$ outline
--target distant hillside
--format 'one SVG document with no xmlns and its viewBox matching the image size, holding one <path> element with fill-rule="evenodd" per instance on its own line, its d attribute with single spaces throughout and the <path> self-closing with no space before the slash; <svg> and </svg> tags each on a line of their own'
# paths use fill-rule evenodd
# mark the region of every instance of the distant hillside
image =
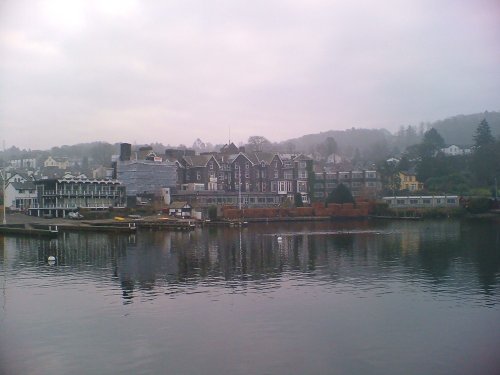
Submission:
<svg viewBox="0 0 500 375">
<path fill-rule="evenodd" d="M 494 137 L 500 136 L 500 112 L 487 112 L 467 115 L 460 115 L 452 117 L 429 124 L 428 126 L 436 129 L 444 139 L 447 144 L 468 145 L 473 145 L 473 137 L 480 122 L 484 119 L 488 122 Z"/>
<path fill-rule="evenodd" d="M 360 151 L 368 149 L 375 144 L 382 144 L 387 145 L 392 144 L 393 136 L 387 129 L 362 129 L 350 128 L 352 129 L 340 130 L 332 130 L 315 134 L 311 134 L 281 142 L 281 146 L 292 143 L 296 146 L 296 149 L 305 152 L 312 152 L 317 145 L 323 143 L 327 137 L 333 137 L 338 145 L 340 153 L 345 155 L 350 156 L 354 153 L 357 148 Z"/>
</svg>

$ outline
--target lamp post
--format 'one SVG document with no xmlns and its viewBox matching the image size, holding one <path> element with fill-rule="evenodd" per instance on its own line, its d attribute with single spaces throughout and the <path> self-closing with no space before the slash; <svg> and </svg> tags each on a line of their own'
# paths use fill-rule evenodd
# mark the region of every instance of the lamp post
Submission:
<svg viewBox="0 0 500 375">
<path fill-rule="evenodd" d="M 6 217 L 6 197 L 5 192 L 6 188 L 5 173 L 5 168 L 3 168 L 2 170 L 2 174 L 3 192 L 3 220 L 2 224 L 5 225 L 7 224 Z"/>
<path fill-rule="evenodd" d="M 495 184 L 495 192 L 494 197 L 495 195 L 495 201 L 497 201 L 497 189 L 498 191 L 497 182 L 497 177 L 494 178 Z"/>
</svg>

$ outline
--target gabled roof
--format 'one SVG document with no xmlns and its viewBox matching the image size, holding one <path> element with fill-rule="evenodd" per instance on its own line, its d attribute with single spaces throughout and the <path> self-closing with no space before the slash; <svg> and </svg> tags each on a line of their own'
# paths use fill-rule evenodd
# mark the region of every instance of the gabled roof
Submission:
<svg viewBox="0 0 500 375">
<path fill-rule="evenodd" d="M 416 172 L 414 171 L 409 170 L 405 171 L 400 171 L 399 173 L 403 175 L 410 176 L 416 176 Z"/>
<path fill-rule="evenodd" d="M 311 158 L 303 154 L 300 154 L 296 156 L 292 159 L 295 161 L 299 161 L 302 160 L 307 161 L 312 160 Z"/>
<path fill-rule="evenodd" d="M 14 189 L 18 190 L 25 189 L 25 190 L 30 189 L 34 190 L 36 188 L 34 183 L 30 181 L 27 181 L 23 183 L 21 182 L 11 182 L 7 184 L 10 185 L 14 187 Z"/>
<path fill-rule="evenodd" d="M 19 176 L 26 180 L 30 180 L 30 176 L 27 174 L 23 172 L 17 171 L 10 171 L 12 172 L 8 172 L 11 174 L 9 178 L 6 179 L 6 181 L 8 181 L 17 175 L 18 176 Z"/>
<path fill-rule="evenodd" d="M 281 155 L 279 154 L 274 154 L 271 160 L 271 162 L 276 158 L 281 162 L 279 163 L 283 164 L 283 159 Z"/>
<path fill-rule="evenodd" d="M 248 160 L 248 161 L 252 163 L 252 165 L 255 165 L 255 162 L 251 160 L 251 158 L 246 153 L 240 152 L 240 153 L 236 155 L 230 155 L 235 157 L 231 160 L 231 164 L 232 163 L 239 157 L 242 156 Z"/>
<path fill-rule="evenodd" d="M 221 153 L 230 154 L 235 154 L 239 152 L 239 148 L 233 143 L 232 142 L 229 144 L 227 144 L 223 146 L 220 150 Z"/>
<path fill-rule="evenodd" d="M 212 158 L 215 162 L 216 162 L 218 166 L 220 166 L 219 162 L 215 156 L 210 154 L 204 154 L 206 155 L 185 156 L 182 158 L 186 164 L 190 167 L 206 167 Z"/>
<path fill-rule="evenodd" d="M 172 202 L 169 207 L 171 209 L 181 209 L 185 207 L 185 206 L 189 206 L 190 209 L 192 207 L 185 201 L 175 201 L 177 202 Z"/>
<path fill-rule="evenodd" d="M 272 162 L 273 159 L 276 154 L 263 152 L 257 152 L 253 154 L 256 160 L 256 163 L 260 164 L 263 162 L 268 165 Z"/>
<path fill-rule="evenodd" d="M 188 166 L 193 167 L 206 167 L 207 164 L 211 156 L 205 155 L 197 155 L 193 156 L 183 156 L 183 158 L 182 158 Z"/>
</svg>

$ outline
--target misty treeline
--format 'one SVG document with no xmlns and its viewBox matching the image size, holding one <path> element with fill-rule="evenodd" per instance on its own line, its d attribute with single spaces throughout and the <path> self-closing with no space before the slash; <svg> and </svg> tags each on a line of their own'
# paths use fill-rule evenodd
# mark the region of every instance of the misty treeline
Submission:
<svg viewBox="0 0 500 375">
<path fill-rule="evenodd" d="M 438 130 L 432 128 L 424 132 L 421 142 L 408 147 L 398 160 L 388 160 L 378 163 L 378 169 L 383 177 L 388 194 L 398 191 L 403 194 L 410 192 L 400 192 L 400 172 L 409 172 L 416 175 L 418 181 L 423 182 L 427 192 L 440 194 L 449 193 L 464 195 L 495 195 L 495 188 L 500 177 L 500 137 L 495 138 L 492 133 L 491 127 L 485 118 L 476 125 L 472 138 L 473 142 L 469 149 L 470 153 L 452 156 L 446 155 L 441 151 L 446 144 L 444 139 Z"/>
<path fill-rule="evenodd" d="M 315 134 L 309 134 L 301 137 L 280 142 L 271 142 L 262 134 L 251 136 L 246 142 L 237 144 L 238 147 L 244 146 L 247 152 L 259 151 L 266 152 L 303 153 L 313 156 L 317 161 L 325 160 L 333 154 L 356 163 L 362 162 L 379 163 L 392 157 L 398 158 L 411 156 L 412 147 L 421 143 L 424 139 L 425 133 L 430 129 L 435 129 L 443 139 L 444 145 L 454 144 L 462 146 L 473 145 L 476 128 L 482 119 L 486 120 L 489 125 L 493 137 L 500 135 L 500 112 L 485 112 L 477 114 L 456 116 L 432 123 L 422 123 L 415 125 L 400 126 L 398 130 L 392 133 L 385 129 L 370 129 L 352 128 L 344 130 L 332 130 Z M 41 162 L 50 155 L 54 157 L 67 157 L 73 159 L 80 160 L 84 166 L 109 165 L 112 155 L 119 153 L 119 144 L 112 144 L 104 142 L 94 142 L 54 147 L 48 150 L 22 150 L 14 146 L 0 153 L 0 162 L 16 159 L 37 157 Z M 208 152 L 217 151 L 224 145 L 207 143 L 198 138 L 192 145 L 181 145 L 173 146 L 156 143 L 149 144 L 156 153 L 163 154 L 166 148 L 191 148 L 199 152 Z M 134 145 L 138 147 L 145 145 Z"/>
</svg>

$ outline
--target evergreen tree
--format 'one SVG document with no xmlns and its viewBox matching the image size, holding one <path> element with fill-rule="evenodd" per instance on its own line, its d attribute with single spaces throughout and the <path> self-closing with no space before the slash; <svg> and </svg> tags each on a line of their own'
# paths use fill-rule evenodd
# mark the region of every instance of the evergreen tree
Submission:
<svg viewBox="0 0 500 375">
<path fill-rule="evenodd" d="M 488 123 L 485 119 L 483 119 L 478 126 L 476 130 L 476 132 L 474 136 L 475 148 L 477 149 L 484 146 L 492 144 L 495 141 L 493 136 L 492 135 L 490 127 Z"/>
<path fill-rule="evenodd" d="M 344 184 L 340 183 L 337 187 L 332 190 L 326 200 L 326 203 L 336 203 L 340 204 L 345 203 L 355 203 L 355 201 L 350 191 Z"/>
<path fill-rule="evenodd" d="M 427 154 L 428 152 L 433 153 L 437 151 L 438 151 L 445 146 L 445 144 L 444 140 L 437 130 L 433 128 L 431 128 L 431 129 L 424 133 L 424 138 L 422 144 L 424 153 Z"/>
<path fill-rule="evenodd" d="M 295 203 L 295 207 L 303 207 L 302 196 L 300 193 L 296 193 L 294 199 Z"/>
</svg>

